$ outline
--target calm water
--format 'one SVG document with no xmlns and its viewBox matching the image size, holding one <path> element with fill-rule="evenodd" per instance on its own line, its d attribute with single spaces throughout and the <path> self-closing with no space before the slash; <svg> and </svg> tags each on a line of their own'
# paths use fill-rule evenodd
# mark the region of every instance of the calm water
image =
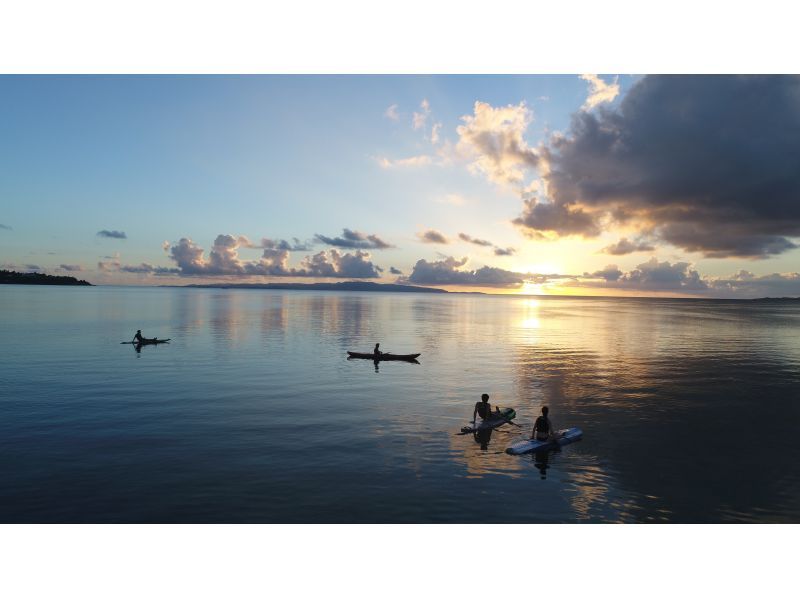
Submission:
<svg viewBox="0 0 800 598">
<path fill-rule="evenodd" d="M 4 338 L 0 371 L 0 522 L 800 522 L 800 305 L 672 300 L 621 300 L 130 288 L 77 288 L 1 286 L 0 329 Z M 483 446 L 471 436 L 456 436 L 482 391 L 491 394 L 493 404 L 514 407 L 526 431 L 543 403 L 549 404 L 555 427 L 580 426 L 585 439 L 543 458 L 506 456 L 503 449 L 521 435 L 520 428 L 501 427 Z M 369 351 L 377 340 L 387 352 L 421 352 L 420 365 L 346 360 L 346 349 Z M 172 337 L 170 345 L 144 347 L 140 353 L 119 341 L 129 340 L 138 327 L 148 336 Z"/>
</svg>

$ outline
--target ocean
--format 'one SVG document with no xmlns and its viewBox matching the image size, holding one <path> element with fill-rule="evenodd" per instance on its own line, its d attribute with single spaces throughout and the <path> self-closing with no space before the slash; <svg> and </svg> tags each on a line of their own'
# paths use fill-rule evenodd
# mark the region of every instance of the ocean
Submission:
<svg viewBox="0 0 800 598">
<path fill-rule="evenodd" d="M 0 379 L 0 522 L 355 523 L 800 522 L 800 301 L 751 302 L 677 299 L 584 298 L 129 287 L 0 287 L 0 329 L 3 339 Z M 583 440 L 543 455 L 510 456 L 504 448 L 525 435 L 544 404 L 556 428 L 581 427 Z M 484 391 L 493 405 L 514 407 L 520 427 L 506 425 L 481 438 L 458 434 Z M 347 359 L 346 350 L 370 352 L 377 341 L 385 352 L 420 353 L 419 364 Z M 138 328 L 148 337 L 171 338 L 169 344 L 136 348 L 126 344 Z"/>
</svg>

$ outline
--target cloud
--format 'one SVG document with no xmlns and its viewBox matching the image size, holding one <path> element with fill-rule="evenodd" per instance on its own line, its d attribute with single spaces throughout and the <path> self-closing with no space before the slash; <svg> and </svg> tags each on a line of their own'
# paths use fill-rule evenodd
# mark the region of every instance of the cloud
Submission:
<svg viewBox="0 0 800 598">
<path fill-rule="evenodd" d="M 318 234 L 314 238 L 325 244 L 337 247 L 359 249 L 375 249 L 379 250 L 395 247 L 384 241 L 374 234 L 370 235 L 344 228 L 341 237 L 333 238 Z"/>
<path fill-rule="evenodd" d="M 485 175 L 490 181 L 500 184 L 522 189 L 526 170 L 536 168 L 540 162 L 539 154 L 527 145 L 522 137 L 533 117 L 531 112 L 524 103 L 496 108 L 487 103 L 477 101 L 474 105 L 474 114 L 461 117 L 464 123 L 457 128 L 459 139 L 457 148 L 461 154 L 472 160 L 470 168 L 473 172 Z"/>
<path fill-rule="evenodd" d="M 71 272 L 78 271 L 82 271 L 85 269 L 80 265 L 61 264 L 58 269 Z"/>
<path fill-rule="evenodd" d="M 440 132 L 442 125 L 442 123 L 435 123 L 431 129 L 430 139 L 431 143 L 435 145 L 439 142 L 440 136 Z"/>
<path fill-rule="evenodd" d="M 98 270 L 102 272 L 107 272 L 118 271 L 121 265 L 120 261 L 119 254 L 115 254 L 114 256 L 104 256 L 103 259 L 109 261 L 98 261 L 97 266 Z"/>
<path fill-rule="evenodd" d="M 615 282 L 623 276 L 623 272 L 615 265 L 609 265 L 602 269 L 591 274 L 585 273 L 585 278 L 601 278 L 610 282 Z"/>
<path fill-rule="evenodd" d="M 389 272 L 394 275 L 402 275 L 403 273 L 401 270 L 392 266 L 391 268 L 390 266 Z"/>
<path fill-rule="evenodd" d="M 536 197 L 523 201 L 523 213 L 512 222 L 521 227 L 526 235 L 536 239 L 545 239 L 560 235 L 579 235 L 590 237 L 600 235 L 601 227 L 592 214 L 588 213 L 581 208 L 573 205 L 539 201 Z"/>
<path fill-rule="evenodd" d="M 450 256 L 442 260 L 430 262 L 424 259 L 418 261 L 406 281 L 413 284 L 424 285 L 453 285 L 483 287 L 518 287 L 525 281 L 526 275 L 493 267 L 485 266 L 476 270 L 460 270 L 466 264 L 467 258 L 456 259 Z"/>
<path fill-rule="evenodd" d="M 589 83 L 589 94 L 583 106 L 583 110 L 588 110 L 593 108 L 600 104 L 613 101 L 619 94 L 620 88 L 617 82 L 618 78 L 616 76 L 613 83 L 609 84 L 604 81 L 595 74 L 584 74 L 579 77 Z"/>
<path fill-rule="evenodd" d="M 424 129 L 426 124 L 427 119 L 431 112 L 429 103 L 427 99 L 423 99 L 420 105 L 421 109 L 421 112 L 414 112 L 412 118 L 412 127 L 416 130 L 420 129 Z"/>
<path fill-rule="evenodd" d="M 138 274 L 148 274 L 165 275 L 180 274 L 180 270 L 176 268 L 170 268 L 157 266 L 147 263 L 142 263 L 138 265 L 121 265 L 116 269 L 122 272 Z"/>
<path fill-rule="evenodd" d="M 0 223 L 0 230 L 12 230 L 14 229 L 10 226 Z"/>
<path fill-rule="evenodd" d="M 385 169 L 411 167 L 420 167 L 432 164 L 433 160 L 432 156 L 423 154 L 406 158 L 396 159 L 392 159 L 385 157 L 378 158 L 378 162 L 381 167 Z"/>
<path fill-rule="evenodd" d="M 645 251 L 652 251 L 656 248 L 650 243 L 645 240 L 641 239 L 631 241 L 624 237 L 616 243 L 606 246 L 600 252 L 612 255 L 625 255 L 636 252 Z"/>
<path fill-rule="evenodd" d="M 23 268 L 27 270 L 38 271 L 43 269 L 39 266 L 34 264 L 26 264 Z"/>
<path fill-rule="evenodd" d="M 443 244 L 448 244 L 449 242 L 446 236 L 442 233 L 433 229 L 429 229 L 421 233 L 417 233 L 418 238 L 424 243 Z"/>
<path fill-rule="evenodd" d="M 603 269 L 592 274 L 584 274 L 585 279 L 601 279 L 602 283 L 591 280 L 582 280 L 572 283 L 575 286 L 642 290 L 651 291 L 663 291 L 682 292 L 705 291 L 709 288 L 707 282 L 700 278 L 700 274 L 686 262 L 671 263 L 667 261 L 660 262 L 654 257 L 648 261 L 640 264 L 634 269 L 628 272 L 622 272 L 614 265 L 610 265 Z"/>
<path fill-rule="evenodd" d="M 797 247 L 791 238 L 800 236 L 800 176 L 796 156 L 800 155 L 800 77 L 794 76 L 646 76 L 637 82 L 614 109 L 604 107 L 574 114 L 567 136 L 554 135 L 542 150 L 546 201 L 530 200 L 517 223 L 533 235 L 545 232 L 594 236 L 622 221 L 633 222 L 647 228 L 652 237 L 692 252 L 715 258 L 730 257 L 765 258 Z M 549 206 L 540 214 L 536 214 L 542 205 Z"/>
<path fill-rule="evenodd" d="M 247 236 L 239 235 L 238 240 L 240 246 L 252 249 L 275 249 L 289 251 L 310 251 L 313 245 L 312 241 L 301 242 L 298 238 L 293 237 L 291 242 L 281 239 L 276 239 L 262 238 L 259 243 L 252 242 Z"/>
<path fill-rule="evenodd" d="M 112 230 L 103 230 L 97 232 L 97 236 L 106 238 L 123 239 L 127 239 L 126 233 L 122 231 Z"/>
<path fill-rule="evenodd" d="M 345 254 L 333 249 L 326 252 L 320 252 L 312 256 L 306 257 L 301 264 L 301 270 L 294 275 L 301 276 L 327 277 L 340 278 L 378 278 L 382 269 L 369 262 L 370 254 L 366 252 L 359 250 L 351 254 Z"/>
<path fill-rule="evenodd" d="M 459 238 L 463 241 L 476 245 L 484 247 L 488 247 L 493 245 L 493 243 L 489 241 L 480 239 L 474 238 L 464 233 L 459 233 Z"/>
<path fill-rule="evenodd" d="M 398 104 L 393 104 L 388 107 L 384 113 L 385 117 L 395 121 L 399 119 Z"/>
<path fill-rule="evenodd" d="M 726 278 L 713 279 L 709 284 L 718 296 L 739 298 L 744 297 L 748 298 L 769 297 L 800 296 L 800 273 L 775 273 L 759 276 L 745 270 L 740 270 L 739 272 Z"/>
<path fill-rule="evenodd" d="M 320 252 L 303 260 L 298 268 L 288 267 L 289 250 L 282 247 L 282 243 L 274 243 L 274 247 L 264 247 L 261 259 L 249 261 L 241 260 L 238 254 L 241 238 L 228 235 L 218 235 L 206 260 L 203 249 L 190 239 L 184 238 L 170 248 L 170 257 L 178 265 L 177 272 L 182 276 L 256 276 L 297 277 L 370 278 L 379 277 L 382 269 L 371 262 L 369 253 L 360 250 L 353 253 L 341 253 L 335 249 Z"/>
<path fill-rule="evenodd" d="M 516 249 L 511 247 L 505 248 L 495 246 L 494 251 L 495 256 L 510 256 L 516 254 Z"/>
</svg>

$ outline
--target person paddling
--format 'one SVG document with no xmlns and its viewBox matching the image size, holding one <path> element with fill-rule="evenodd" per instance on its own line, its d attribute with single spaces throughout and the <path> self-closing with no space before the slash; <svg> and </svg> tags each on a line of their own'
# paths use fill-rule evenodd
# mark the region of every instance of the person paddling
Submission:
<svg viewBox="0 0 800 598">
<path fill-rule="evenodd" d="M 553 441 L 557 438 L 551 421 L 548 416 L 549 410 L 548 406 L 542 406 L 542 415 L 537 418 L 534 425 L 531 438 L 540 441 Z"/>
<path fill-rule="evenodd" d="M 133 340 L 134 343 L 141 343 L 145 340 L 144 339 L 141 333 L 141 330 L 137 330 Z"/>
<path fill-rule="evenodd" d="M 474 424 L 476 420 L 476 415 L 479 415 L 485 421 L 495 417 L 499 417 L 499 408 L 495 407 L 495 413 L 492 412 L 491 404 L 489 402 L 489 395 L 485 393 L 481 395 L 481 401 L 475 404 L 472 421 Z"/>
<path fill-rule="evenodd" d="M 382 353 L 379 349 L 380 344 L 376 343 L 375 347 L 373 352 L 375 360 L 379 360 L 382 354 Z"/>
</svg>

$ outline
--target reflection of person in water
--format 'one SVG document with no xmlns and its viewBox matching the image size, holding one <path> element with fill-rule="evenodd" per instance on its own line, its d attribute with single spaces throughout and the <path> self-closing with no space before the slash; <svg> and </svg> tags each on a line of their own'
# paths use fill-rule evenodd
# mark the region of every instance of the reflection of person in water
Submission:
<svg viewBox="0 0 800 598">
<path fill-rule="evenodd" d="M 534 465 L 540 472 L 541 479 L 546 479 L 546 470 L 549 469 L 548 461 L 549 459 L 549 451 L 542 451 L 534 453 Z"/>
<path fill-rule="evenodd" d="M 474 430 L 473 435 L 475 442 L 480 444 L 480 448 L 482 451 L 486 451 L 490 442 L 493 429 L 488 427 L 487 429 Z"/>
</svg>

